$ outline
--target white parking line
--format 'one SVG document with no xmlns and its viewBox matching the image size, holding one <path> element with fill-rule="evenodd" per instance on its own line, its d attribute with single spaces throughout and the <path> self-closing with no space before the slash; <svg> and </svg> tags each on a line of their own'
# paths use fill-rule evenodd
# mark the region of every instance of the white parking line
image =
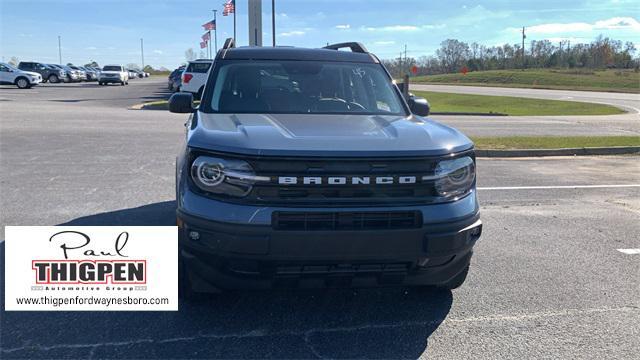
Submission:
<svg viewBox="0 0 640 360">
<path fill-rule="evenodd" d="M 477 190 L 525 190 L 548 189 L 579 189 L 602 188 L 629 188 L 640 187 L 640 184 L 614 184 L 610 185 L 565 185 L 555 186 L 526 186 L 486 187 L 478 187 Z"/>
<path fill-rule="evenodd" d="M 640 248 L 635 248 L 637 249 L 617 249 L 617 251 L 618 251 L 625 254 L 629 255 L 640 254 Z"/>
</svg>

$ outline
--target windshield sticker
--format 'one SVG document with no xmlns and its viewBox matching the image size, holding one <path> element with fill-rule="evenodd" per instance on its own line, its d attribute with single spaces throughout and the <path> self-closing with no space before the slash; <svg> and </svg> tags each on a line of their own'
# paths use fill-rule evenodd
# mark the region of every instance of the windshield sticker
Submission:
<svg viewBox="0 0 640 360">
<path fill-rule="evenodd" d="M 363 76 L 367 73 L 361 68 L 359 67 L 352 70 L 354 74 L 360 76 L 358 77 L 363 78 Z"/>
</svg>

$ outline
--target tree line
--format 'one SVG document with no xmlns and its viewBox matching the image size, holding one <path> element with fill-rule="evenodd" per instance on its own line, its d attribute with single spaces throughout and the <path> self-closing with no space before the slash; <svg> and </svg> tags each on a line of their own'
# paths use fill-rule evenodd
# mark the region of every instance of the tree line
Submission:
<svg viewBox="0 0 640 360">
<path fill-rule="evenodd" d="M 400 57 L 381 61 L 393 75 L 402 74 L 410 71 L 413 66 L 417 67 L 417 75 L 452 73 L 460 72 L 464 67 L 468 71 L 497 70 L 532 68 L 577 68 L 600 69 L 612 68 L 621 69 L 635 69 L 637 72 L 640 65 L 640 58 L 634 56 L 636 49 L 633 43 L 616 40 L 600 35 L 590 43 L 581 43 L 573 44 L 566 39 L 555 44 L 548 40 L 534 40 L 525 45 L 524 57 L 521 44 L 505 44 L 501 46 L 485 46 L 475 42 L 470 44 L 454 39 L 448 39 L 442 42 L 434 55 L 415 58 Z"/>
</svg>

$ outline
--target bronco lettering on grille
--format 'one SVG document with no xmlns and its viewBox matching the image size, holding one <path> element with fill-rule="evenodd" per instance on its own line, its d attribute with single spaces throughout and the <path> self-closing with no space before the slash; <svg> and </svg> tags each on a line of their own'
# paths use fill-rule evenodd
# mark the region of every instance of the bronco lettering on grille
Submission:
<svg viewBox="0 0 640 360">
<path fill-rule="evenodd" d="M 416 176 L 322 176 L 298 177 L 278 176 L 278 184 L 283 185 L 297 185 L 301 184 L 306 185 L 365 185 L 376 184 L 380 185 L 395 184 L 414 184 L 418 181 Z"/>
</svg>

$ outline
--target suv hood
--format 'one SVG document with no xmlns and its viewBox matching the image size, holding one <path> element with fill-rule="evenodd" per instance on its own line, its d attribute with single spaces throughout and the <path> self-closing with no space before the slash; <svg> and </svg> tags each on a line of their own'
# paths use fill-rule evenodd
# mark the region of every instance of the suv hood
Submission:
<svg viewBox="0 0 640 360">
<path fill-rule="evenodd" d="M 366 154 L 378 156 L 431 155 L 442 155 L 469 149 L 474 145 L 470 139 L 454 129 L 425 118 L 414 116 L 293 114 L 215 114 L 196 112 L 196 125 L 188 136 L 188 146 L 215 151 L 257 155 L 322 156 L 349 156 Z"/>
<path fill-rule="evenodd" d="M 41 74 L 39 73 L 28 71 L 21 71 L 24 73 L 28 74 L 32 76 L 39 77 L 41 77 Z"/>
</svg>

